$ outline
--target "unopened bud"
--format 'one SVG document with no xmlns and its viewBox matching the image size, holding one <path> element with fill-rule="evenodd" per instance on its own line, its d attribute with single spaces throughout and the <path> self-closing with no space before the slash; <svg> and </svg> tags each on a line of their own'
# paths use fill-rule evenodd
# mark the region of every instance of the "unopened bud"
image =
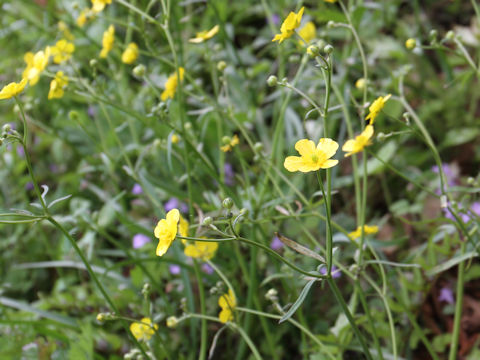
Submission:
<svg viewBox="0 0 480 360">
<path fill-rule="evenodd" d="M 167 327 L 172 328 L 176 327 L 177 323 L 178 325 L 178 320 L 175 316 L 171 316 L 167 318 L 166 323 Z"/>
<path fill-rule="evenodd" d="M 410 38 L 406 40 L 405 44 L 406 48 L 410 50 L 416 47 L 416 40 L 412 38 Z"/>
<path fill-rule="evenodd" d="M 73 110 L 71 110 L 68 114 L 69 119 L 72 121 L 78 121 L 79 117 L 79 115 L 77 111 Z"/>
<path fill-rule="evenodd" d="M 330 21 L 327 22 L 327 29 L 331 29 L 335 27 L 336 23 L 335 25 L 335 22 L 330 20 Z"/>
<path fill-rule="evenodd" d="M 228 197 L 224 199 L 222 203 L 222 206 L 227 209 L 231 209 L 233 205 L 233 200 L 230 198 Z"/>
<path fill-rule="evenodd" d="M 452 40 L 454 39 L 456 35 L 454 31 L 450 30 L 451 31 L 448 31 L 445 37 L 448 40 Z"/>
<path fill-rule="evenodd" d="M 8 124 L 4 124 L 2 128 L 2 132 L 3 132 L 7 133 L 11 131 L 11 125 L 7 123 Z"/>
<path fill-rule="evenodd" d="M 332 53 L 334 49 L 332 45 L 328 44 L 323 48 L 325 49 L 323 49 L 326 54 L 330 54 Z"/>
<path fill-rule="evenodd" d="M 382 132 L 379 132 L 377 135 L 377 140 L 380 141 L 384 141 L 386 139 L 386 135 Z"/>
<path fill-rule="evenodd" d="M 90 67 L 94 67 L 93 68 L 97 66 L 98 65 L 98 61 L 95 59 L 91 59 L 89 63 Z"/>
<path fill-rule="evenodd" d="M 226 69 L 227 65 L 228 64 L 224 61 L 220 61 L 217 63 L 217 67 L 218 71 L 222 72 Z"/>
<path fill-rule="evenodd" d="M 249 211 L 247 208 L 243 208 L 240 210 L 240 214 L 243 215 L 247 215 Z"/>
<path fill-rule="evenodd" d="M 272 75 L 267 79 L 267 84 L 271 87 L 276 86 L 278 84 L 278 80 L 276 76 Z"/>
<path fill-rule="evenodd" d="M 359 78 L 355 83 L 355 87 L 360 90 L 363 90 L 365 88 L 366 84 L 366 80 L 363 78 Z"/>
<path fill-rule="evenodd" d="M 254 144 L 254 148 L 256 152 L 261 152 L 263 150 L 264 146 L 261 142 L 257 142 Z"/>
<path fill-rule="evenodd" d="M 144 76 L 146 71 L 146 67 L 142 64 L 138 64 L 140 65 L 135 66 L 133 70 L 132 71 L 135 76 L 140 78 Z"/>
<path fill-rule="evenodd" d="M 230 144 L 231 140 L 231 138 L 227 136 L 223 136 L 222 139 L 223 146 L 224 145 L 226 145 Z"/>
<path fill-rule="evenodd" d="M 468 177 L 467 182 L 469 185 L 474 185 L 475 183 L 475 178 L 471 177 Z"/>
<path fill-rule="evenodd" d="M 315 45 L 309 45 L 307 49 L 307 54 L 312 58 L 313 58 L 319 55 L 320 51 L 319 47 Z"/>
<path fill-rule="evenodd" d="M 205 218 L 204 219 L 202 224 L 205 226 L 208 226 L 212 224 L 213 222 L 213 221 L 212 217 L 208 216 Z"/>
</svg>

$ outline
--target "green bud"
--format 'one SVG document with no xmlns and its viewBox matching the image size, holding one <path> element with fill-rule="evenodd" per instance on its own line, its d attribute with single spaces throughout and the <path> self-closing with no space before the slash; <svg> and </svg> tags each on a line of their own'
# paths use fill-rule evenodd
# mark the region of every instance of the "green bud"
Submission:
<svg viewBox="0 0 480 360">
<path fill-rule="evenodd" d="M 278 84 L 278 80 L 276 76 L 272 75 L 267 79 L 267 84 L 271 87 L 273 87 L 277 85 Z"/>
<path fill-rule="evenodd" d="M 135 76 L 140 78 L 144 76 L 145 75 L 146 67 L 142 64 L 138 64 L 140 65 L 135 66 L 132 72 Z"/>
<path fill-rule="evenodd" d="M 231 138 L 227 136 L 223 136 L 222 139 L 222 143 L 223 145 L 227 145 L 230 144 L 231 140 Z"/>
<path fill-rule="evenodd" d="M 431 40 L 436 40 L 438 35 L 438 33 L 436 29 L 432 29 L 431 31 L 430 29 L 429 36 Z"/>
<path fill-rule="evenodd" d="M 228 64 L 224 61 L 220 61 L 217 63 L 217 67 L 218 71 L 222 72 L 226 69 L 227 65 Z"/>
<path fill-rule="evenodd" d="M 20 115 L 20 107 L 17 105 L 19 104 L 15 104 L 13 110 L 14 113 L 18 115 L 19 113 Z"/>
<path fill-rule="evenodd" d="M 450 30 L 451 31 L 448 31 L 445 37 L 448 40 L 452 40 L 454 39 L 456 35 L 454 31 Z"/>
<path fill-rule="evenodd" d="M 318 46 L 314 45 L 309 45 L 306 51 L 310 58 L 314 58 L 320 54 L 320 50 Z"/>
<path fill-rule="evenodd" d="M 333 21 L 328 21 L 327 25 L 327 29 L 331 29 L 335 27 L 336 23 Z"/>
<path fill-rule="evenodd" d="M 469 185 L 474 185 L 475 183 L 475 178 L 471 177 L 468 177 L 467 182 Z"/>
<path fill-rule="evenodd" d="M 231 209 L 233 206 L 233 200 L 230 198 L 228 197 L 224 199 L 222 203 L 223 207 L 227 209 Z"/>
<path fill-rule="evenodd" d="M 260 142 L 256 142 L 254 145 L 254 149 L 256 152 L 260 152 L 264 149 L 264 145 Z"/>
<path fill-rule="evenodd" d="M 247 208 L 243 208 L 240 210 L 240 214 L 243 215 L 247 215 L 249 211 Z"/>
<path fill-rule="evenodd" d="M 95 68 L 98 64 L 98 61 L 95 59 L 91 59 L 89 63 L 90 67 L 91 67 Z"/>
<path fill-rule="evenodd" d="M 384 141 L 386 139 L 386 135 L 382 132 L 379 132 L 377 135 L 377 140 L 382 141 Z"/>
<path fill-rule="evenodd" d="M 79 113 L 77 111 L 73 110 L 71 110 L 68 114 L 69 119 L 72 121 L 78 121 L 79 117 Z"/>
<path fill-rule="evenodd" d="M 2 128 L 2 131 L 6 133 L 10 132 L 11 130 L 11 125 L 7 123 L 8 124 L 4 124 Z"/>
<path fill-rule="evenodd" d="M 324 47 L 323 51 L 327 54 L 331 54 L 332 53 L 334 49 L 332 45 L 328 44 Z"/>
<path fill-rule="evenodd" d="M 191 122 L 187 122 L 186 124 L 185 122 L 185 130 L 189 130 L 193 127 L 192 126 Z"/>
<path fill-rule="evenodd" d="M 142 294 L 143 294 L 145 298 L 147 298 L 149 294 L 151 289 L 151 285 L 149 283 L 145 283 L 142 289 Z"/>
<path fill-rule="evenodd" d="M 204 219 L 202 224 L 205 226 L 208 226 L 212 224 L 213 222 L 213 221 L 212 217 L 208 216 L 205 218 Z"/>
</svg>

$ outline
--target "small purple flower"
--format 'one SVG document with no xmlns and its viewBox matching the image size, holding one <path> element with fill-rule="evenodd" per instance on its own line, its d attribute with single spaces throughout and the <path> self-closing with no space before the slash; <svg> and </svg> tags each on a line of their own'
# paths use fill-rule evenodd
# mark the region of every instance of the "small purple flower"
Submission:
<svg viewBox="0 0 480 360">
<path fill-rule="evenodd" d="M 332 266 L 331 272 L 333 280 L 341 277 L 341 271 L 334 265 L 332 265 Z M 323 275 L 326 275 L 327 273 L 327 267 L 325 266 L 320 269 L 320 273 Z"/>
<path fill-rule="evenodd" d="M 280 239 L 276 236 L 275 235 L 270 244 L 271 249 L 275 250 L 276 251 L 280 250 L 284 245 Z"/>
<path fill-rule="evenodd" d="M 34 186 L 32 182 L 30 181 L 26 183 L 25 188 L 25 189 L 29 191 L 34 189 Z"/>
<path fill-rule="evenodd" d="M 467 223 L 473 218 L 471 217 L 475 215 L 480 216 L 480 202 L 474 202 L 471 206 L 469 210 L 464 210 L 462 206 L 460 205 L 458 206 L 459 208 L 458 212 L 461 219 L 464 223 Z M 445 217 L 455 222 L 455 218 L 449 208 L 444 208 L 446 209 L 443 209 Z"/>
<path fill-rule="evenodd" d="M 24 147 L 20 145 L 17 145 L 16 150 L 18 156 L 20 157 L 24 157 L 25 155 Z"/>
<path fill-rule="evenodd" d="M 444 287 L 440 289 L 440 294 L 438 297 L 438 301 L 442 302 L 443 301 L 449 304 L 454 304 L 455 302 L 453 291 L 448 287 Z"/>
<path fill-rule="evenodd" d="M 95 117 L 96 113 L 96 109 L 92 106 L 89 106 L 87 110 L 87 112 L 88 116 L 92 118 Z"/>
<path fill-rule="evenodd" d="M 213 274 L 214 270 L 208 263 L 203 263 L 201 267 L 203 272 L 205 272 L 205 273 L 210 275 Z"/>
<path fill-rule="evenodd" d="M 135 195 L 139 195 L 143 193 L 143 190 L 140 184 L 136 183 L 135 183 L 131 191 L 132 194 Z"/>
<path fill-rule="evenodd" d="M 443 163 L 442 166 L 443 173 L 445 174 L 446 181 L 448 186 L 453 186 L 458 184 L 459 170 L 458 166 L 455 163 L 450 165 L 451 164 Z M 433 172 L 438 174 L 439 170 L 438 166 L 433 166 L 432 169 Z M 440 189 L 439 187 L 436 191 L 437 194 L 440 194 Z"/>
<path fill-rule="evenodd" d="M 173 264 L 169 266 L 169 270 L 172 275 L 176 275 L 180 274 L 181 270 L 181 267 L 180 266 L 176 264 Z"/>
<path fill-rule="evenodd" d="M 278 14 L 274 14 L 270 17 L 270 21 L 275 25 L 278 25 L 280 21 L 280 18 Z"/>
<path fill-rule="evenodd" d="M 138 234 L 134 235 L 132 243 L 133 243 L 133 248 L 136 249 L 143 247 L 145 244 L 151 241 L 150 237 L 147 236 L 143 234 Z"/>
<path fill-rule="evenodd" d="M 175 208 L 179 209 L 181 213 L 187 213 L 188 211 L 188 205 L 185 203 L 180 201 L 175 197 L 171 197 L 164 206 L 166 212 L 167 212 Z"/>
<path fill-rule="evenodd" d="M 227 186 L 233 186 L 235 182 L 234 179 L 235 174 L 234 173 L 233 166 L 229 163 L 225 163 L 224 166 L 224 181 Z"/>
</svg>

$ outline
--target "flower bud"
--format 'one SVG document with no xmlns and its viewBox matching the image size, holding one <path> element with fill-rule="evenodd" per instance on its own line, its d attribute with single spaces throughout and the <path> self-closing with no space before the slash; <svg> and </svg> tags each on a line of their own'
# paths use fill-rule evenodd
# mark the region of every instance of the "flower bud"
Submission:
<svg viewBox="0 0 480 360">
<path fill-rule="evenodd" d="M 445 37 L 448 40 L 454 40 L 454 39 L 456 35 L 454 31 L 450 30 L 451 31 L 448 31 Z"/>
<path fill-rule="evenodd" d="M 157 138 L 157 139 L 154 140 L 152 145 L 153 145 L 154 148 L 157 148 L 161 146 L 161 140 Z"/>
<path fill-rule="evenodd" d="M 174 316 L 171 316 L 167 318 L 166 323 L 167 327 L 172 328 L 176 327 L 178 323 L 178 319 Z"/>
<path fill-rule="evenodd" d="M 220 61 L 217 63 L 217 67 L 218 71 L 222 72 L 226 69 L 227 65 L 228 64 L 224 61 Z"/>
<path fill-rule="evenodd" d="M 265 296 L 265 298 L 269 301 L 274 302 L 278 301 L 278 291 L 276 289 L 272 288 L 268 290 Z"/>
<path fill-rule="evenodd" d="M 433 29 L 431 31 L 430 29 L 429 36 L 430 40 L 433 41 L 437 39 L 438 34 L 437 30 Z"/>
<path fill-rule="evenodd" d="M 213 222 L 213 221 L 212 217 L 208 216 L 205 218 L 204 219 L 202 224 L 205 226 L 208 226 L 212 224 Z"/>
<path fill-rule="evenodd" d="M 377 140 L 380 141 L 384 141 L 386 139 L 386 135 L 382 132 L 379 132 L 377 135 Z"/>
<path fill-rule="evenodd" d="M 410 50 L 416 47 L 416 40 L 412 38 L 410 38 L 406 40 L 405 44 L 406 48 Z"/>
<path fill-rule="evenodd" d="M 96 320 L 99 322 L 103 323 L 105 320 L 105 314 L 103 313 L 99 313 L 98 315 L 97 313 Z"/>
<path fill-rule="evenodd" d="M 327 29 L 331 29 L 335 27 L 336 23 L 335 22 L 330 20 L 330 21 L 327 22 Z"/>
<path fill-rule="evenodd" d="M 91 67 L 95 68 L 98 64 L 98 61 L 95 59 L 91 59 L 89 63 L 90 67 Z"/>
<path fill-rule="evenodd" d="M 332 45 L 328 44 L 324 47 L 323 51 L 327 54 L 331 54 L 332 53 L 334 49 Z"/>
<path fill-rule="evenodd" d="M 3 132 L 7 133 L 11 131 L 11 125 L 7 123 L 8 124 L 4 124 L 2 128 L 2 132 Z"/>
<path fill-rule="evenodd" d="M 140 65 L 135 66 L 133 70 L 132 71 L 135 76 L 140 78 L 144 76 L 146 71 L 146 67 L 142 64 L 138 64 Z"/>
<path fill-rule="evenodd" d="M 145 283 L 142 289 L 142 293 L 146 299 L 148 297 L 151 290 L 151 285 L 149 283 Z"/>
<path fill-rule="evenodd" d="M 230 144 L 231 140 L 231 138 L 227 136 L 223 136 L 222 139 L 223 146 L 224 145 L 226 145 Z"/>
<path fill-rule="evenodd" d="M 267 79 L 267 84 L 271 87 L 273 87 L 277 85 L 278 84 L 278 80 L 276 76 L 272 75 Z"/>
<path fill-rule="evenodd" d="M 73 110 L 71 110 L 68 114 L 69 119 L 72 121 L 78 121 L 79 117 L 79 115 L 77 111 Z"/>
<path fill-rule="evenodd" d="M 256 152 L 260 152 L 262 151 L 264 147 L 262 143 L 261 142 L 257 142 L 254 144 L 254 148 Z"/>
<path fill-rule="evenodd" d="M 240 214 L 243 215 L 247 215 L 249 211 L 247 208 L 243 208 L 240 210 Z"/>
<path fill-rule="evenodd" d="M 312 58 L 313 58 L 319 55 L 320 51 L 319 47 L 315 45 L 310 45 L 309 47 L 308 45 L 307 51 L 306 51 L 308 55 Z"/>
<path fill-rule="evenodd" d="M 363 90 L 364 89 L 366 84 L 366 80 L 363 78 L 359 78 L 355 83 L 355 87 L 360 90 Z"/>
<path fill-rule="evenodd" d="M 222 206 L 227 209 L 231 209 L 233 206 L 233 200 L 229 197 L 228 197 L 224 199 L 222 203 Z"/>
<path fill-rule="evenodd" d="M 468 177 L 467 182 L 469 185 L 474 185 L 475 183 L 475 178 L 471 177 Z"/>
<path fill-rule="evenodd" d="M 176 144 L 178 143 L 180 139 L 178 135 L 176 134 L 172 134 L 171 139 L 171 143 Z"/>
</svg>

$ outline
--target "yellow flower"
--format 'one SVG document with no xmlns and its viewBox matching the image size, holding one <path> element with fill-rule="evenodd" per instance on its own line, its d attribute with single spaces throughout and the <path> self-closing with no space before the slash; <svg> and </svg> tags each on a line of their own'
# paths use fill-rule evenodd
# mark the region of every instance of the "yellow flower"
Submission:
<svg viewBox="0 0 480 360">
<path fill-rule="evenodd" d="M 90 9 L 86 8 L 82 10 L 76 20 L 76 22 L 79 27 L 83 27 L 91 15 L 91 13 Z"/>
<path fill-rule="evenodd" d="M 113 46 L 114 40 L 115 29 L 113 25 L 110 25 L 108 29 L 104 32 L 102 42 L 102 49 L 100 53 L 100 57 L 102 58 L 106 58 L 108 53 L 112 50 Z"/>
<path fill-rule="evenodd" d="M 158 325 L 152 323 L 151 319 L 147 317 L 143 317 L 140 322 L 135 322 L 130 325 L 130 330 L 134 336 L 138 341 L 148 341 L 154 334 L 156 329 L 157 330 L 158 329 Z"/>
<path fill-rule="evenodd" d="M 369 109 L 369 113 L 366 118 L 366 120 L 369 120 L 369 124 L 373 126 L 375 119 L 383 108 L 385 104 L 389 99 L 391 96 L 391 94 L 389 94 L 384 97 L 380 96 L 370 105 Z"/>
<path fill-rule="evenodd" d="M 180 140 L 179 136 L 176 134 L 172 134 L 171 138 L 171 142 L 174 144 L 177 144 Z"/>
<path fill-rule="evenodd" d="M 238 145 L 239 143 L 239 139 L 237 135 L 235 134 L 230 141 L 231 142 L 225 145 L 220 147 L 220 149 L 224 152 L 228 152 L 232 150 L 234 146 Z"/>
<path fill-rule="evenodd" d="M 215 25 L 212 29 L 208 30 L 206 30 L 196 33 L 196 37 L 188 40 L 190 41 L 188 42 L 195 43 L 201 43 L 211 38 L 217 34 L 219 30 L 219 25 Z"/>
<path fill-rule="evenodd" d="M 44 70 L 48 63 L 51 49 L 48 47 L 43 51 L 39 51 L 34 54 L 30 52 L 27 52 L 24 57 L 24 61 L 26 62 L 27 66 L 22 75 L 23 78 L 26 78 L 31 86 L 35 85 L 38 81 L 41 73 Z"/>
<path fill-rule="evenodd" d="M 19 83 L 12 82 L 5 86 L 4 86 L 0 92 L 0 99 L 8 99 L 12 97 L 16 96 L 22 92 L 25 87 L 27 83 L 27 79 L 23 78 Z"/>
<path fill-rule="evenodd" d="M 104 9 L 107 4 L 111 4 L 112 0 L 91 0 L 92 4 L 92 11 L 96 13 L 98 13 L 104 10 Z"/>
<path fill-rule="evenodd" d="M 301 156 L 290 156 L 285 159 L 284 166 L 288 171 L 293 172 L 297 171 L 306 172 L 315 171 L 321 169 L 331 168 L 337 164 L 339 160 L 329 160 L 336 152 L 339 146 L 337 142 L 329 138 L 321 138 L 316 148 L 313 141 L 305 139 L 299 140 L 295 145 L 295 149 L 299 152 Z"/>
<path fill-rule="evenodd" d="M 176 72 L 171 75 L 170 75 L 165 84 L 165 89 L 162 93 L 161 96 L 161 100 L 164 101 L 168 99 L 169 98 L 173 99 L 174 96 L 176 92 L 176 90 L 178 86 L 178 79 L 177 74 Z M 178 71 L 180 79 L 180 81 L 183 81 L 184 75 L 184 69 L 183 67 L 179 67 Z"/>
<path fill-rule="evenodd" d="M 74 44 L 69 42 L 64 39 L 62 39 L 57 42 L 55 46 L 51 48 L 51 54 L 53 57 L 53 61 L 57 64 L 59 64 L 71 58 L 71 54 L 74 52 L 75 48 Z"/>
<path fill-rule="evenodd" d="M 125 50 L 122 55 L 122 62 L 128 64 L 133 64 L 137 59 L 139 55 L 138 46 L 134 43 L 133 42 L 129 44 Z"/>
<path fill-rule="evenodd" d="M 171 209 L 167 214 L 165 219 L 161 219 L 157 224 L 154 230 L 155 237 L 159 239 L 159 242 L 156 251 L 156 256 L 163 256 L 167 251 L 177 234 L 178 223 L 180 218 L 180 214 L 178 209 Z"/>
<path fill-rule="evenodd" d="M 205 261 L 210 259 L 214 257 L 215 253 L 218 248 L 218 242 L 195 241 L 193 244 L 189 244 L 184 248 L 184 254 L 189 257 L 195 258 L 199 258 Z"/>
<path fill-rule="evenodd" d="M 325 2 L 334 3 L 338 0 L 324 0 Z"/>
<path fill-rule="evenodd" d="M 362 228 L 364 229 L 364 234 L 366 235 L 371 234 L 375 234 L 379 231 L 378 226 L 370 226 L 366 225 Z M 361 235 L 362 231 L 360 225 L 356 230 L 348 234 L 349 238 L 353 241 L 361 237 Z"/>
<path fill-rule="evenodd" d="M 416 47 L 416 40 L 412 38 L 410 38 L 406 40 L 405 44 L 406 48 L 410 50 Z"/>
<path fill-rule="evenodd" d="M 178 228 L 178 230 L 180 234 L 180 236 L 184 237 L 188 237 L 189 223 L 188 221 L 181 216 L 180 216 Z M 182 242 L 186 243 L 186 240 L 182 239 Z"/>
<path fill-rule="evenodd" d="M 58 24 L 58 30 L 62 32 L 64 37 L 68 40 L 73 40 L 74 38 L 74 37 L 71 33 L 66 23 L 62 21 L 59 21 Z"/>
<path fill-rule="evenodd" d="M 63 97 L 64 93 L 64 89 L 68 84 L 68 78 L 62 71 L 58 71 L 55 76 L 55 78 L 51 81 L 50 85 L 50 89 L 48 95 L 48 99 L 61 98 Z"/>
<path fill-rule="evenodd" d="M 218 305 L 222 308 L 221 312 L 219 314 L 219 320 L 223 323 L 225 323 L 229 321 L 233 321 L 234 317 L 233 313 L 237 304 L 236 303 L 236 299 L 231 289 L 229 289 L 228 294 L 225 294 L 220 297 L 218 301 Z"/>
<path fill-rule="evenodd" d="M 314 39 L 315 39 L 316 35 L 316 28 L 313 22 L 309 21 L 298 31 L 298 34 L 307 44 Z M 301 45 L 305 45 L 304 44 L 300 39 L 299 42 Z"/>
<path fill-rule="evenodd" d="M 372 125 L 367 125 L 364 130 L 361 134 L 355 137 L 355 139 L 351 139 L 346 141 L 342 148 L 343 151 L 346 152 L 345 157 L 351 156 L 351 155 L 359 152 L 363 150 L 367 146 L 371 145 L 371 138 L 374 132 L 374 129 Z"/>
<path fill-rule="evenodd" d="M 280 30 L 282 34 L 276 34 L 272 41 L 279 41 L 280 44 L 286 39 L 291 37 L 294 34 L 296 27 L 297 29 L 300 25 L 304 10 L 303 6 L 298 13 L 290 12 L 289 14 L 282 24 Z"/>
</svg>

